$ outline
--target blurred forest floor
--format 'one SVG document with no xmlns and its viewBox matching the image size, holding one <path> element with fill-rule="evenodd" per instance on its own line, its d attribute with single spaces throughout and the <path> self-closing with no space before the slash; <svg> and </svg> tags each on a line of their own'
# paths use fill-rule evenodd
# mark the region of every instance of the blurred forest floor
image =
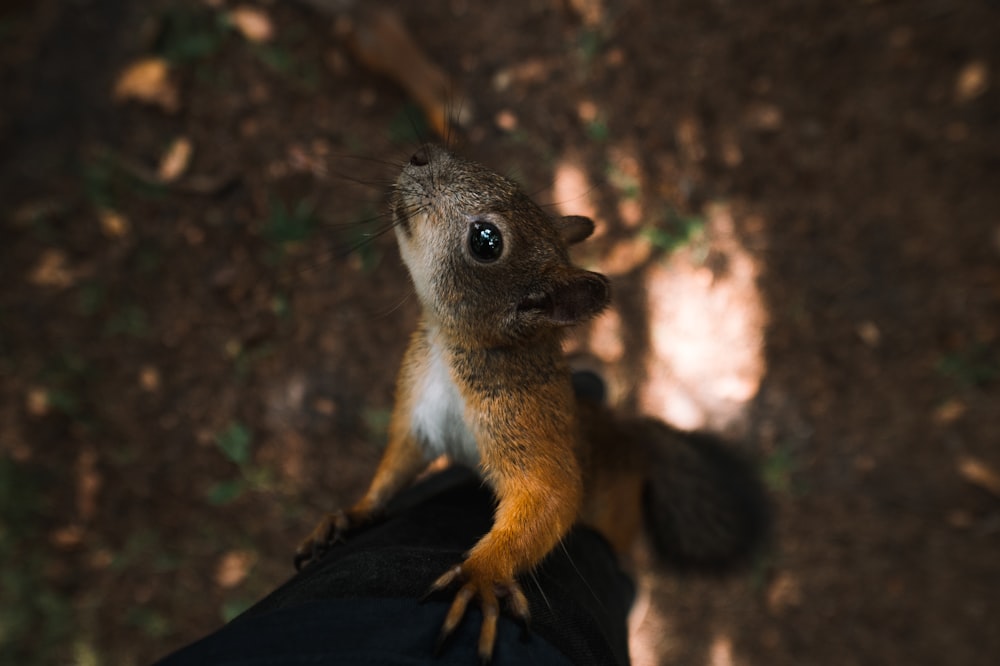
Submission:
<svg viewBox="0 0 1000 666">
<path fill-rule="evenodd" d="M 577 260 L 613 277 L 615 307 L 570 343 L 605 362 L 616 401 L 686 427 L 721 431 L 757 457 L 778 510 L 774 547 L 751 571 L 721 580 L 644 573 L 631 629 L 636 664 L 1000 664 L 1000 70 L 1000 4 L 984 1 L 735 2 L 687 0 L 517 0 L 501 3 L 431 0 L 396 5 L 421 47 L 457 80 L 474 117 L 455 149 L 510 175 L 555 210 L 593 214 L 600 227 Z M 292 550 L 321 512 L 357 496 L 376 463 L 390 409 L 395 372 L 418 308 L 390 234 L 365 241 L 384 224 L 384 192 L 421 133 L 418 110 L 397 85 L 362 68 L 340 42 L 331 19 L 289 2 L 16 0 L 0 7 L 0 567 L 0 663 L 142 665 L 204 634 L 290 576 Z"/>
</svg>

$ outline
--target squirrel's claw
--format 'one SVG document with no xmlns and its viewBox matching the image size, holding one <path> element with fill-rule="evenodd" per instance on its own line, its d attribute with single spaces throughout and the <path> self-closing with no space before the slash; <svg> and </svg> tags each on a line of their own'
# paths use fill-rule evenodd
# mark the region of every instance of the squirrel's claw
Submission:
<svg viewBox="0 0 1000 666">
<path fill-rule="evenodd" d="M 444 589 L 461 579 L 467 580 L 459 590 L 446 616 L 436 643 L 435 653 L 439 653 L 464 616 L 469 603 L 473 598 L 478 597 L 483 618 L 478 645 L 478 652 L 481 662 L 485 664 L 491 661 L 497 634 L 497 625 L 499 614 L 499 598 L 507 597 L 510 612 L 526 627 L 529 617 L 528 602 L 518 583 L 513 579 L 501 581 L 492 580 L 487 576 L 468 574 L 461 565 L 451 569 L 435 581 L 431 587 L 431 593 Z"/>
<path fill-rule="evenodd" d="M 307 538 L 301 542 L 296 550 L 293 561 L 296 571 L 300 570 L 311 561 L 317 561 L 336 543 L 343 540 L 343 535 L 350 526 L 350 522 L 344 510 L 325 514 Z"/>
</svg>

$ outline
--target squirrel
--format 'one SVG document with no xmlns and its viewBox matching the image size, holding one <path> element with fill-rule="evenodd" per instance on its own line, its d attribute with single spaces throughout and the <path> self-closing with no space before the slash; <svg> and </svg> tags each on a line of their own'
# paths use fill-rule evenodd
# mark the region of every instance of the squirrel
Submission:
<svg viewBox="0 0 1000 666">
<path fill-rule="evenodd" d="M 760 494 L 749 466 L 715 441 L 679 432 L 651 418 L 625 418 L 575 388 L 561 344 L 566 328 L 598 315 L 610 302 L 610 283 L 606 276 L 572 265 L 567 248 L 593 234 L 594 222 L 583 216 L 552 217 L 521 191 L 514 182 L 477 163 L 461 159 L 443 148 L 429 143 L 419 148 L 402 168 L 389 201 L 398 245 L 423 311 L 399 371 L 387 445 L 366 494 L 349 509 L 326 514 L 295 552 L 296 569 L 317 558 L 348 531 L 368 523 L 438 455 L 475 469 L 494 492 L 497 502 L 492 529 L 467 553 L 465 560 L 436 579 L 430 592 L 460 586 L 441 628 L 442 641 L 454 630 L 475 598 L 484 614 L 477 649 L 484 662 L 492 656 L 502 598 L 511 614 L 526 624 L 530 612 L 517 578 L 536 567 L 578 521 L 598 529 L 619 553 L 627 553 L 643 531 L 661 560 L 683 566 L 720 566 L 750 551 L 763 525 Z"/>
</svg>

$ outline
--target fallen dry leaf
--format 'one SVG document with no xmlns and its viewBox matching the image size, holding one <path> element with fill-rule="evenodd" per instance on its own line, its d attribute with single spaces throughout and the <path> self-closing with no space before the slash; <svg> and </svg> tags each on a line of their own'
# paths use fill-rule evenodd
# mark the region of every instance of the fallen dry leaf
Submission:
<svg viewBox="0 0 1000 666">
<path fill-rule="evenodd" d="M 871 321 L 864 321 L 856 326 L 856 332 L 863 342 L 870 347 L 877 347 L 881 340 L 881 332 L 877 325 Z"/>
<path fill-rule="evenodd" d="M 980 459 L 970 456 L 963 456 L 958 463 L 958 471 L 961 477 L 969 483 L 977 486 L 993 494 L 1000 498 L 1000 475 L 993 469 Z"/>
<path fill-rule="evenodd" d="M 40 286 L 63 288 L 70 286 L 75 282 L 75 274 L 67 265 L 67 258 L 65 253 L 58 249 L 47 249 L 43 253 L 35 267 L 29 275 L 29 281 L 34 284 Z"/>
<path fill-rule="evenodd" d="M 784 117 L 781 108 L 774 104 L 766 102 L 758 102 L 750 105 L 746 112 L 746 122 L 749 127 L 760 132 L 773 132 L 781 129 L 784 121 Z"/>
<path fill-rule="evenodd" d="M 37 387 L 33 387 L 28 390 L 25 402 L 28 413 L 33 416 L 43 416 L 47 414 L 49 410 L 50 404 L 48 393 L 44 388 Z"/>
<path fill-rule="evenodd" d="M 81 544 L 85 535 L 85 531 L 82 525 L 76 524 L 71 524 L 56 529 L 49 533 L 49 541 L 56 547 L 65 550 L 75 548 Z"/>
<path fill-rule="evenodd" d="M 256 562 L 257 556 L 254 552 L 245 550 L 232 550 L 222 556 L 217 567 L 215 577 L 216 582 L 221 588 L 228 589 L 234 587 L 244 580 L 252 567 Z"/>
<path fill-rule="evenodd" d="M 966 103 L 980 96 L 988 90 L 990 76 L 988 64 L 981 60 L 975 60 L 966 64 L 956 77 L 955 88 L 955 96 L 958 102 Z"/>
<path fill-rule="evenodd" d="M 599 113 L 599 109 L 596 103 L 591 100 L 582 100 L 577 106 L 577 115 L 584 123 L 589 124 L 598 120 Z"/>
<path fill-rule="evenodd" d="M 228 13 L 228 19 L 239 32 L 249 41 L 256 43 L 263 43 L 271 40 L 274 32 L 273 25 L 268 16 L 264 11 L 258 8 L 247 6 L 239 6 Z"/>
<path fill-rule="evenodd" d="M 518 128 L 518 119 L 515 113 L 509 109 L 504 109 L 496 114 L 494 121 L 497 126 L 504 131 L 511 132 Z"/>
<path fill-rule="evenodd" d="M 800 582 L 794 575 L 786 572 L 778 574 L 768 587 L 767 594 L 767 604 L 770 611 L 775 615 L 779 615 L 791 608 L 795 608 L 801 605 L 803 600 L 803 595 Z"/>
<path fill-rule="evenodd" d="M 964 415 L 966 408 L 963 402 L 957 399 L 950 399 L 933 411 L 933 420 L 937 423 L 946 425 L 955 422 Z"/>
<path fill-rule="evenodd" d="M 158 106 L 171 113 L 179 109 L 179 95 L 176 87 L 170 79 L 169 65 L 166 60 L 156 57 L 150 57 L 135 61 L 120 74 L 116 82 L 113 94 L 115 101 L 122 102 L 131 100 Z"/>
<path fill-rule="evenodd" d="M 98 216 L 100 227 L 106 237 L 116 239 L 127 235 L 130 229 L 130 225 L 127 218 L 122 214 L 110 208 L 103 208 L 98 210 Z"/>
<path fill-rule="evenodd" d="M 164 154 L 159 164 L 158 175 L 163 182 L 168 183 L 177 179 L 185 172 L 189 164 L 193 149 L 191 141 L 185 137 L 178 137 L 171 144 Z"/>
<path fill-rule="evenodd" d="M 103 482 L 103 478 L 99 466 L 99 461 L 96 449 L 91 445 L 83 448 L 79 453 L 76 463 L 76 499 L 80 519 L 85 522 L 89 521 L 96 515 L 98 506 L 98 495 Z"/>
<path fill-rule="evenodd" d="M 568 7 L 577 14 L 584 24 L 592 28 L 603 25 L 606 13 L 605 14 L 604 3 L 599 0 L 568 0 Z"/>
<path fill-rule="evenodd" d="M 155 392 L 160 388 L 161 380 L 159 371 L 154 367 L 150 365 L 145 365 L 140 369 L 139 382 L 140 386 L 145 390 L 149 392 Z"/>
</svg>

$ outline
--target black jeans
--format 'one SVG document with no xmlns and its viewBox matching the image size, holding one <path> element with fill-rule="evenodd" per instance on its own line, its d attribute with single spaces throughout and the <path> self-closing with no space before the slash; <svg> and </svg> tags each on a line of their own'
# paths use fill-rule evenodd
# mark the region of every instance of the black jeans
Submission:
<svg viewBox="0 0 1000 666">
<path fill-rule="evenodd" d="M 389 506 L 384 520 L 353 534 L 222 629 L 160 661 L 161 666 L 300 664 L 472 664 L 478 660 L 476 648 L 481 616 L 475 601 L 439 655 L 434 656 L 434 646 L 453 593 L 447 590 L 421 601 L 434 579 L 462 560 L 465 552 L 491 527 L 494 501 L 490 492 L 470 471 L 454 468 L 432 476 L 402 494 Z M 521 582 L 532 612 L 529 632 L 512 619 L 501 614 L 493 664 L 628 664 L 626 617 L 634 595 L 634 584 L 621 570 L 608 543 L 594 531 L 577 526 L 533 573 L 522 576 Z"/>
</svg>

